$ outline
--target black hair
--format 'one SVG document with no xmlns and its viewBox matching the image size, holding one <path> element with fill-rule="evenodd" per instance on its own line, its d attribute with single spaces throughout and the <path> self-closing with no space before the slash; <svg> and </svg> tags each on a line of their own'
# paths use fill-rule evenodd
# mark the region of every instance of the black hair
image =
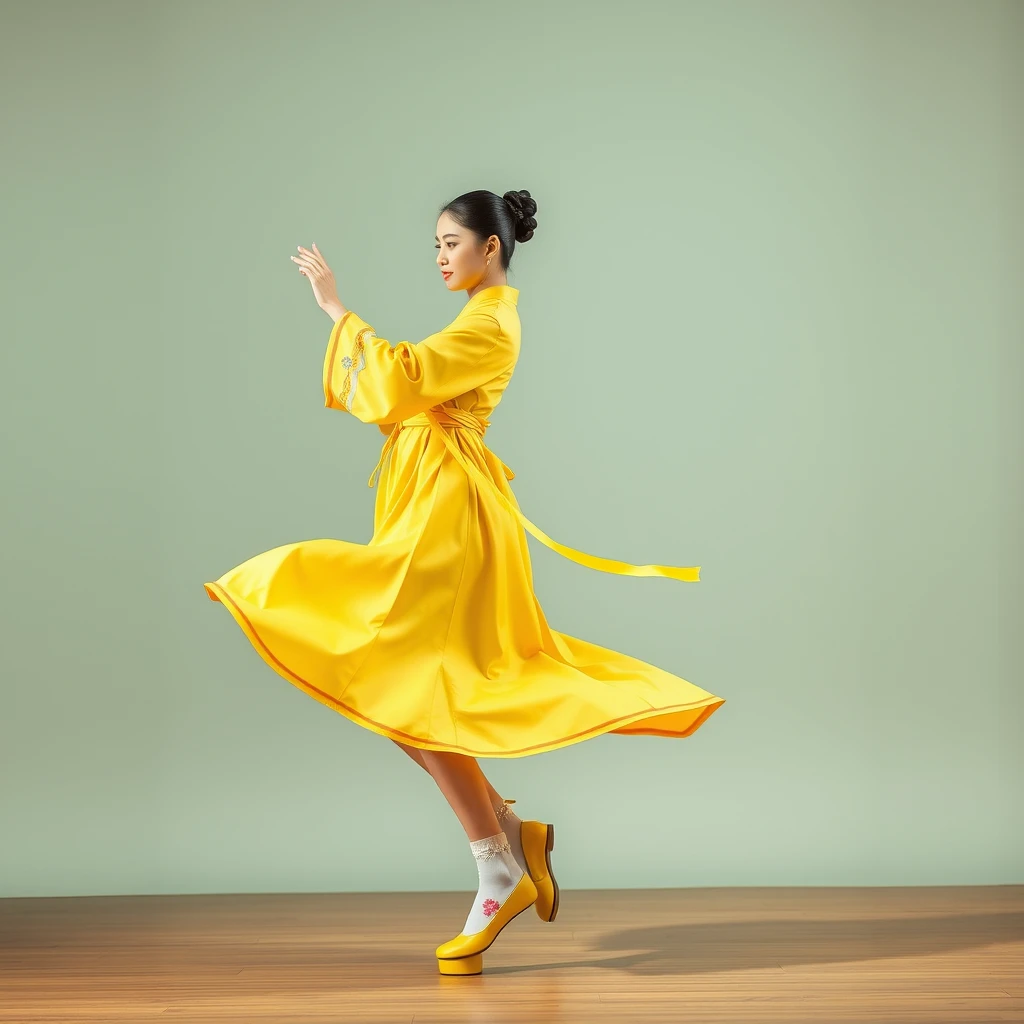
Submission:
<svg viewBox="0 0 1024 1024">
<path fill-rule="evenodd" d="M 526 190 L 510 191 L 501 196 L 486 190 L 477 190 L 463 194 L 447 203 L 439 210 L 438 216 L 446 212 L 460 225 L 472 231 L 483 241 L 493 235 L 499 237 L 502 269 L 507 270 L 517 242 L 524 242 L 532 238 L 537 225 L 534 215 L 537 208 L 536 202 Z"/>
</svg>

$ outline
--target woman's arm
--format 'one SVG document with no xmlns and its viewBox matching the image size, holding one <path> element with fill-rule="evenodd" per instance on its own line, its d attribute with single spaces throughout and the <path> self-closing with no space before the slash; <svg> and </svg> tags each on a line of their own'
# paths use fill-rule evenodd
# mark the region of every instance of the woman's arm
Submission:
<svg viewBox="0 0 1024 1024">
<path fill-rule="evenodd" d="M 449 326 L 419 342 L 401 341 L 394 345 L 377 335 L 370 324 L 348 309 L 334 323 L 323 365 L 323 383 L 326 406 L 351 413 L 363 422 L 383 424 L 403 420 L 467 392 L 498 377 L 515 363 L 517 355 L 513 341 L 505 335 L 495 317 L 485 312 L 473 312 L 456 318 Z"/>
</svg>

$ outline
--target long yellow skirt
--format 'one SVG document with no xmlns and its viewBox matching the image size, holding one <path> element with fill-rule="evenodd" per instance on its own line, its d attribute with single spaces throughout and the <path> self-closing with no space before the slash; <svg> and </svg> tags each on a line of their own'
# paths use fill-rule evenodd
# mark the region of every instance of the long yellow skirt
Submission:
<svg viewBox="0 0 1024 1024">
<path fill-rule="evenodd" d="M 335 539 L 314 539 L 283 545 L 252 557 L 204 587 L 211 600 L 223 603 L 269 667 L 313 698 L 372 731 L 416 747 L 484 757 L 518 757 L 556 749 L 606 733 L 683 737 L 691 735 L 725 700 L 684 679 L 635 658 L 550 629 L 534 592 L 526 531 L 581 565 L 626 575 L 659 575 L 695 581 L 700 569 L 633 565 L 581 553 L 551 540 L 524 517 L 507 482 L 514 474 L 484 445 L 474 416 L 448 406 L 396 424 L 385 447 L 371 540 L 366 545 Z"/>
</svg>

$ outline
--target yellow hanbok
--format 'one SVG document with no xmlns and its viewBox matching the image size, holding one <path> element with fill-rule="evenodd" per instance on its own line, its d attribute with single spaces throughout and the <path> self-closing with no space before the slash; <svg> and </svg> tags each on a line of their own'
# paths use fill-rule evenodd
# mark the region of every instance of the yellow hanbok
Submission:
<svg viewBox="0 0 1024 1024">
<path fill-rule="evenodd" d="M 488 757 L 518 757 L 555 749 L 605 733 L 690 736 L 725 701 L 679 677 L 637 659 L 551 629 L 534 592 L 527 530 L 553 550 L 586 566 L 620 574 L 699 579 L 699 567 L 641 566 L 585 554 L 551 540 L 521 513 L 508 481 L 514 473 L 483 443 L 484 432 L 518 361 L 521 333 L 516 288 L 502 284 L 477 291 L 449 326 L 419 342 L 391 345 L 351 310 L 333 325 L 323 367 L 325 405 L 378 426 L 387 437 L 373 480 L 380 472 L 372 538 L 366 545 L 335 539 L 300 540 L 257 555 L 204 586 L 210 599 L 224 603 L 261 656 L 276 672 L 320 702 L 372 731 L 417 747 Z"/>
</svg>

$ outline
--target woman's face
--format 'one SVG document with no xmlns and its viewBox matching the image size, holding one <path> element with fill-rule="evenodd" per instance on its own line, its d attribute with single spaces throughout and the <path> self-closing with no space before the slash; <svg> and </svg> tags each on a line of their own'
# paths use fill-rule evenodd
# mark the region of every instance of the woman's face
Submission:
<svg viewBox="0 0 1024 1024">
<path fill-rule="evenodd" d="M 436 248 L 438 249 L 437 264 L 444 277 L 447 288 L 451 291 L 475 289 L 496 264 L 498 241 L 497 236 L 492 236 L 483 245 L 479 244 L 474 233 L 461 226 L 446 212 L 441 215 L 437 222 Z M 486 263 L 489 255 L 492 263 Z"/>
</svg>

